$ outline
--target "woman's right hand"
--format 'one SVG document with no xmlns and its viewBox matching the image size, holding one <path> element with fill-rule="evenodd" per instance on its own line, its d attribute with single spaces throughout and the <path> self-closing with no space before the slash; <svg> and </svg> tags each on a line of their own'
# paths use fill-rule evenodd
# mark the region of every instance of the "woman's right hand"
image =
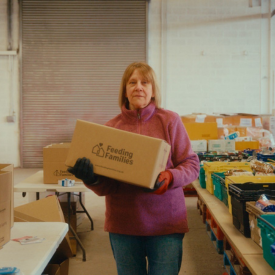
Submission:
<svg viewBox="0 0 275 275">
<path fill-rule="evenodd" d="M 73 167 L 69 167 L 67 170 L 68 172 L 72 174 L 77 178 L 81 179 L 85 184 L 95 184 L 97 181 L 98 180 L 96 175 L 94 173 L 93 169 L 93 165 L 90 161 L 90 160 L 84 157 L 78 159 Z"/>
</svg>

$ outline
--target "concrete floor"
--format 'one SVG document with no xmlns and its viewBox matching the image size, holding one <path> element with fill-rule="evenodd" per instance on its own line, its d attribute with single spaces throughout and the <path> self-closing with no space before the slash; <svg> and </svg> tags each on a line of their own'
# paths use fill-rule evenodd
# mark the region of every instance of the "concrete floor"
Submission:
<svg viewBox="0 0 275 275">
<path fill-rule="evenodd" d="M 90 221 L 85 217 L 82 223 L 78 226 L 77 231 L 79 237 L 83 244 L 86 251 L 86 262 L 82 261 L 82 250 L 78 247 L 76 256 L 70 259 L 69 275 L 117 275 L 116 268 L 109 241 L 108 233 L 103 230 L 104 223 L 105 203 L 104 197 L 99 197 L 92 192 L 85 192 L 85 205 L 94 222 L 94 230 L 90 231 Z M 210 240 L 196 206 L 197 197 L 187 197 L 186 200 L 190 232 L 186 234 L 183 243 L 183 261 L 181 270 L 179 275 L 222 275 L 225 271 L 223 264 L 223 255 L 217 253 L 214 246 Z M 41 169 L 27 169 L 15 168 L 14 173 L 14 183 L 15 185 Z M 23 198 L 21 193 L 15 193 L 15 207 L 27 203 L 32 199 L 31 195 Z"/>
</svg>

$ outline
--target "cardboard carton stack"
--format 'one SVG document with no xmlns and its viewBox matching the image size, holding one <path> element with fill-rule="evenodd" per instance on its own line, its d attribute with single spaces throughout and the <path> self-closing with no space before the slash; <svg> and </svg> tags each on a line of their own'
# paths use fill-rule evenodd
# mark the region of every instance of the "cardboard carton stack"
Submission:
<svg viewBox="0 0 275 275">
<path fill-rule="evenodd" d="M 182 116 L 181 118 L 191 141 L 192 147 L 195 152 L 212 151 L 230 151 L 250 149 L 257 149 L 270 146 L 273 144 L 272 130 L 275 134 L 275 117 L 268 115 L 247 114 L 243 113 L 210 115 L 199 113 L 194 113 L 194 114 Z M 233 139 L 229 139 L 229 136 L 234 134 L 238 135 Z M 205 142 L 207 142 L 207 146 L 205 146 Z M 201 150 L 203 148 L 206 150 Z"/>
<path fill-rule="evenodd" d="M 13 207 L 14 203 L 13 198 L 13 165 L 11 164 L 0 164 L 0 247 L 1 247 L 10 241 L 10 238 L 11 228 L 13 225 Z"/>
</svg>

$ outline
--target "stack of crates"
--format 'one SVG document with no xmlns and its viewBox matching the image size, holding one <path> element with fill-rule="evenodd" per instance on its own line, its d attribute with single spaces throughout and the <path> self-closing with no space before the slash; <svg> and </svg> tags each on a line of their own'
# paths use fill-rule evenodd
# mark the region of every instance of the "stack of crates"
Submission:
<svg viewBox="0 0 275 275">
<path fill-rule="evenodd" d="M 206 188 L 211 194 L 215 194 L 214 193 L 213 183 L 211 175 L 212 173 L 221 172 L 225 172 L 229 170 L 236 169 L 240 169 L 248 171 L 251 171 L 250 163 L 248 162 L 206 162 L 203 167 L 204 167 L 205 172 Z"/>
<path fill-rule="evenodd" d="M 275 198 L 275 183 L 248 183 L 250 182 L 242 184 L 230 184 L 228 190 L 231 197 L 232 210 L 233 224 L 245 237 L 250 238 L 251 236 L 250 228 L 249 223 L 249 216 L 246 210 L 246 202 L 251 201 L 257 201 L 260 197 L 263 194 L 267 195 L 269 199 L 271 198 Z"/>
<path fill-rule="evenodd" d="M 273 176 L 268 176 L 262 175 L 264 176 L 229 176 L 225 178 L 225 183 L 227 190 L 229 190 L 229 185 L 231 184 L 235 184 L 254 183 L 275 183 L 275 175 Z M 229 211 L 232 215 L 232 209 L 231 196 L 228 191 L 228 202 Z"/>
<path fill-rule="evenodd" d="M 206 223 L 205 221 L 206 226 L 206 230 L 216 250 L 219 254 L 223 254 L 223 242 L 224 234 L 220 228 L 216 221 L 210 212 L 209 209 L 206 209 Z"/>
<path fill-rule="evenodd" d="M 263 252 L 263 256 L 264 258 L 271 267 L 275 270 L 275 219 L 275 215 L 261 215 L 257 220 L 258 226 L 261 230 L 262 244 Z"/>
<path fill-rule="evenodd" d="M 224 256 L 223 258 L 224 262 L 224 266 L 229 275 L 252 275 L 252 274 L 249 269 L 245 264 L 241 257 L 238 254 L 234 248 L 231 244 L 229 240 L 225 235 L 224 237 Z"/>
<path fill-rule="evenodd" d="M 249 223 L 251 234 L 251 238 L 255 243 L 261 247 L 262 247 L 262 241 L 260 233 L 260 229 L 257 224 L 257 217 L 263 215 L 275 215 L 275 212 L 265 212 L 260 209 L 261 208 L 256 207 L 256 201 L 248 201 L 250 202 L 246 202 L 246 211 L 248 212 L 249 216 Z M 270 201 L 271 203 L 275 205 L 275 201 L 271 200 Z"/>
</svg>

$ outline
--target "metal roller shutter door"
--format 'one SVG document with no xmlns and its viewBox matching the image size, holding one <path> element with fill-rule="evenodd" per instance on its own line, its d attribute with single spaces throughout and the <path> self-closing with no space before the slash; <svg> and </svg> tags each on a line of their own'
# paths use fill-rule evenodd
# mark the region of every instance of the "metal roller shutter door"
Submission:
<svg viewBox="0 0 275 275">
<path fill-rule="evenodd" d="M 52 143 L 70 142 L 77 118 L 102 124 L 119 113 L 118 100 L 118 94 L 120 82 L 123 72 L 128 64 L 134 61 L 146 60 L 146 1 L 133 1 L 129 0 L 119 1 L 80 1 L 76 0 L 46 1 L 41 0 L 37 1 L 21 0 L 20 4 L 21 26 L 21 51 L 22 55 L 21 80 L 21 166 L 26 168 L 43 166 L 43 147 Z"/>
</svg>

